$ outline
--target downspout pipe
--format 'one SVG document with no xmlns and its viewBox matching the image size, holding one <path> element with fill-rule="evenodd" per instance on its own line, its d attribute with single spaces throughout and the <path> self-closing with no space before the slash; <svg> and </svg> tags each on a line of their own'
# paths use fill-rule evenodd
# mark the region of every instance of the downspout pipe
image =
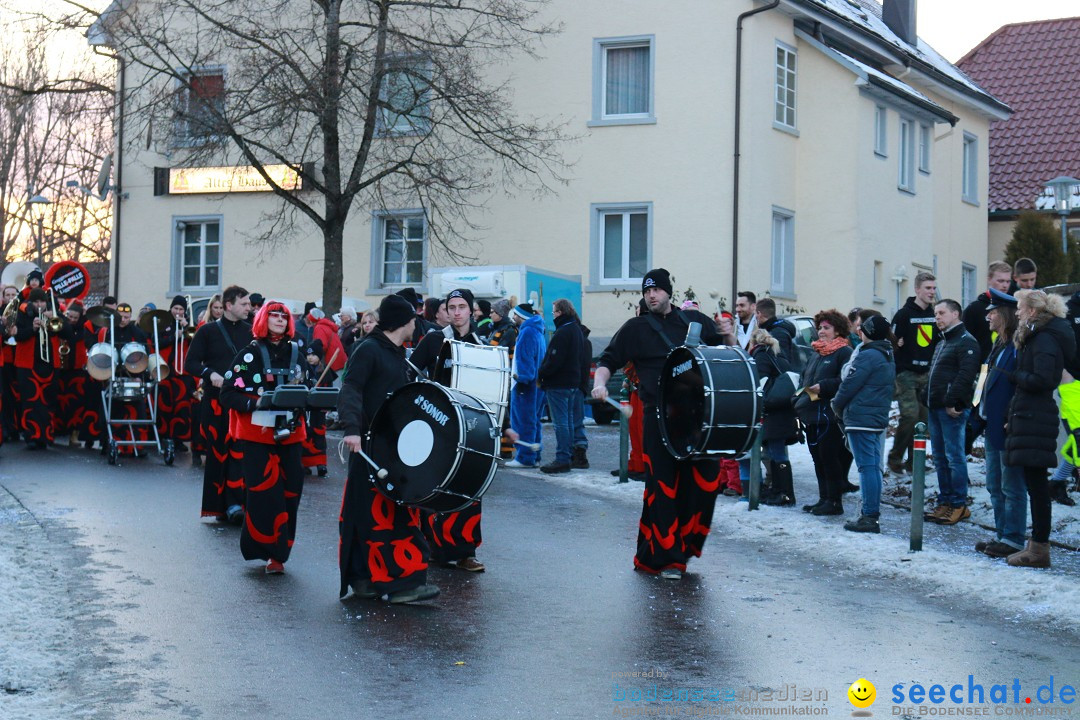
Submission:
<svg viewBox="0 0 1080 720">
<path fill-rule="evenodd" d="M 113 188 L 114 198 L 113 224 L 110 251 L 113 260 L 112 267 L 112 290 L 110 294 L 119 298 L 121 227 L 121 220 L 123 193 L 123 155 L 125 134 L 126 62 L 122 56 L 100 51 L 98 47 L 94 47 L 95 53 L 118 61 L 119 72 L 118 95 L 116 102 L 117 122 L 117 141 L 115 151 L 116 184 Z"/>
<path fill-rule="evenodd" d="M 738 292 L 739 230 L 740 173 L 741 139 L 741 92 L 742 36 L 744 20 L 754 15 L 774 9 L 780 4 L 780 0 L 773 0 L 768 4 L 742 13 L 738 16 L 736 30 L 735 93 L 734 113 L 733 194 L 732 235 L 732 287 L 729 303 L 733 308 Z"/>
</svg>

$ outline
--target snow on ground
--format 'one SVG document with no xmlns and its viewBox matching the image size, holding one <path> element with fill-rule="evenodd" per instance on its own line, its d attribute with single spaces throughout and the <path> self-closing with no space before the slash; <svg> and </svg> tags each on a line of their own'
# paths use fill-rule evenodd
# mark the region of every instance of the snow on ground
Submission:
<svg viewBox="0 0 1080 720">
<path fill-rule="evenodd" d="M 909 532 L 870 535 L 845 532 L 840 526 L 791 508 L 763 507 L 750 513 L 748 504 L 726 497 L 719 497 L 712 526 L 713 534 L 790 549 L 839 573 L 855 572 L 871 578 L 908 582 L 925 590 L 928 597 L 960 597 L 983 604 L 991 611 L 1013 621 L 1054 622 L 1073 631 L 1080 631 L 1080 617 L 1074 611 L 1080 604 L 1080 580 L 1075 575 L 1011 567 L 973 551 L 968 543 L 961 549 L 929 547 L 918 553 L 909 552 Z M 523 471 L 560 485 L 575 488 L 634 505 L 640 505 L 644 484 L 637 482 L 619 484 L 606 467 L 547 476 L 537 471 Z M 813 463 L 806 445 L 796 445 L 789 448 L 800 504 L 816 501 Z M 972 481 L 973 519 L 985 525 L 994 526 L 981 459 L 968 464 Z M 1055 532 L 1075 539 L 1080 525 L 1080 511 L 1054 503 Z M 906 511 L 882 506 L 883 520 L 900 515 L 906 529 L 910 516 Z M 927 473 L 927 497 L 931 499 L 936 491 L 936 475 Z M 1051 551 L 1053 560 L 1072 551 L 1055 548 Z M 849 518 L 853 519 L 855 506 L 849 498 L 847 507 Z M 857 472 L 853 467 L 850 479 L 857 481 Z M 911 478 L 900 480 L 909 486 Z"/>
<path fill-rule="evenodd" d="M 0 553 L 0 690 L 4 692 L 0 704 L 6 717 L 26 717 L 23 712 L 47 710 L 56 693 L 73 670 L 77 655 L 69 651 L 76 643 L 74 603 L 70 600 L 62 570 L 57 564 L 57 551 L 33 516 L 0 485 L 0 545 L 5 551 Z"/>
</svg>

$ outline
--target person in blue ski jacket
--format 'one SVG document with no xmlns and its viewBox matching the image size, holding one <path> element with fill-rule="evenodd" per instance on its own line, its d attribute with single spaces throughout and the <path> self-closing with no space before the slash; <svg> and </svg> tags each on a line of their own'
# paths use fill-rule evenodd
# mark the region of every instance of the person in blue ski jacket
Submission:
<svg viewBox="0 0 1080 720">
<path fill-rule="evenodd" d="M 543 317 L 535 312 L 530 303 L 523 303 L 512 308 L 511 317 L 519 329 L 512 363 L 510 409 L 511 428 L 519 434 L 521 443 L 537 444 L 541 443 L 541 430 L 540 417 L 544 401 L 544 394 L 538 384 L 538 370 L 546 351 Z M 507 463 L 505 467 L 536 467 L 540 462 L 540 449 L 534 450 L 522 444 L 518 444 L 514 459 Z"/>
</svg>

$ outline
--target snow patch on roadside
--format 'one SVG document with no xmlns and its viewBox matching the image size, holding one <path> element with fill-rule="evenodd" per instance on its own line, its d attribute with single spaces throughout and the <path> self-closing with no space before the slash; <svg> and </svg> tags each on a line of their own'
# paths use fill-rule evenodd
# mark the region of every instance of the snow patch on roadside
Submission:
<svg viewBox="0 0 1080 720">
<path fill-rule="evenodd" d="M 19 502 L 0 485 L 0 630 L 0 717 L 54 717 L 56 695 L 72 672 L 77 655 L 69 650 L 76 645 L 75 608 L 69 598 L 62 570 L 57 564 L 44 529 Z"/>
<path fill-rule="evenodd" d="M 1019 622 L 1049 622 L 1080 633 L 1080 617 L 1074 611 L 1080 604 L 1080 580 L 1072 576 L 1011 567 L 969 551 L 965 554 L 930 547 L 916 554 L 908 551 L 908 537 L 852 534 L 792 508 L 761 507 L 758 512 L 748 512 L 748 504 L 721 497 L 717 503 L 712 528 L 715 533 L 796 551 L 839 572 L 909 582 L 929 589 L 926 596 L 940 599 L 959 598 L 979 602 L 1008 619 Z M 567 488 L 573 488 L 630 504 L 641 504 L 644 486 L 641 482 L 618 483 L 608 470 L 591 469 L 550 476 L 536 471 L 524 471 Z M 994 526 L 982 461 L 969 463 L 973 519 L 985 525 Z M 797 445 L 789 448 L 797 489 L 803 499 L 814 476 L 812 460 L 805 446 Z M 1054 504 L 1055 531 L 1052 538 L 1067 542 L 1080 532 L 1080 511 Z M 936 475 L 927 473 L 927 498 L 936 494 Z M 1055 554 L 1071 551 L 1054 549 Z M 851 478 L 858 478 L 853 468 Z"/>
</svg>

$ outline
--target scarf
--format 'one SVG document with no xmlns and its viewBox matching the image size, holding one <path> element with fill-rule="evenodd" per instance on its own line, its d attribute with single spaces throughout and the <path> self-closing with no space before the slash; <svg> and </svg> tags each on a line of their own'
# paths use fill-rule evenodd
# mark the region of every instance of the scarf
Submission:
<svg viewBox="0 0 1080 720">
<path fill-rule="evenodd" d="M 285 337 L 284 333 L 279 333 L 281 334 L 270 332 L 268 330 L 268 341 L 276 345 L 281 342 Z"/>
<path fill-rule="evenodd" d="M 844 347 L 849 346 L 849 340 L 844 337 L 838 337 L 831 341 L 816 340 L 811 343 L 812 348 L 821 356 L 826 356 L 834 353 Z"/>
</svg>

